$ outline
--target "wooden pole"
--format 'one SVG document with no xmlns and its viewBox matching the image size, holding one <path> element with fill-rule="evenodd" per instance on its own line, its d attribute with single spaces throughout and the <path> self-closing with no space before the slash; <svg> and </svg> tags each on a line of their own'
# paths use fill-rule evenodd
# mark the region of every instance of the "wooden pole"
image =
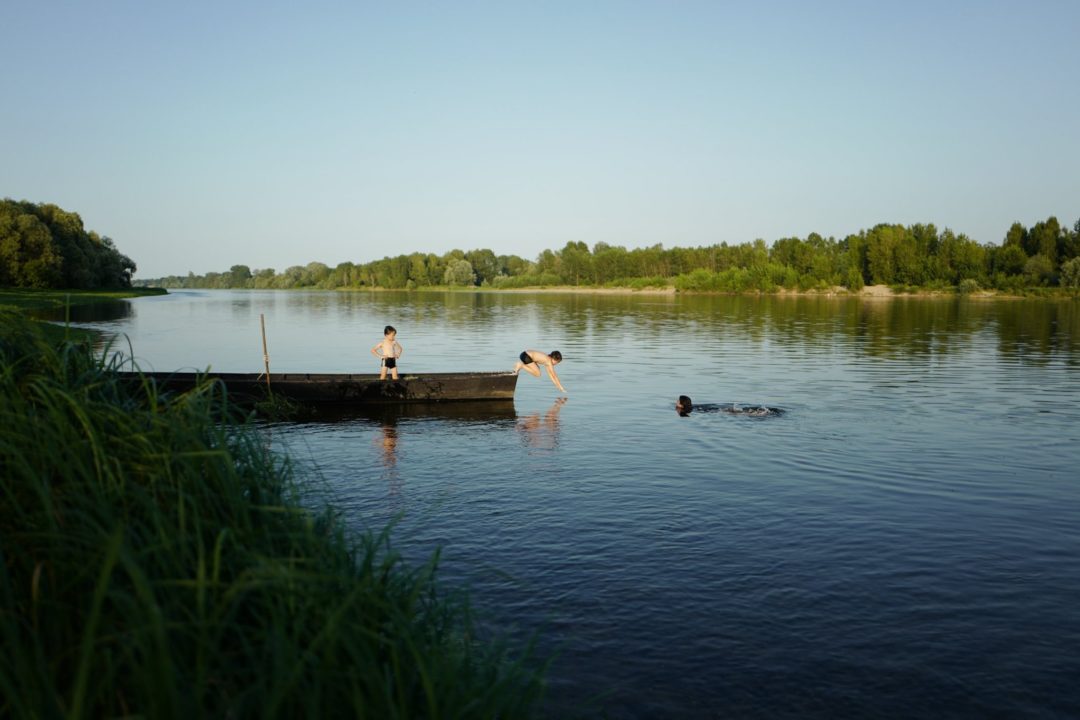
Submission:
<svg viewBox="0 0 1080 720">
<path fill-rule="evenodd" d="M 268 391 L 270 390 L 269 357 L 268 354 L 265 324 L 265 318 L 264 314 L 260 313 L 260 321 L 262 334 L 263 354 L 265 372 Z"/>
</svg>

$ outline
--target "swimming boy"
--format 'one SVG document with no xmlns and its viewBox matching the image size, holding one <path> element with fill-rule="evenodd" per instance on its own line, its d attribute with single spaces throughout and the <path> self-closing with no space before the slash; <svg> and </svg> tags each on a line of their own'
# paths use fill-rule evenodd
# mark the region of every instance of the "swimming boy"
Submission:
<svg viewBox="0 0 1080 720">
<path fill-rule="evenodd" d="M 392 379 L 397 380 L 398 376 L 396 361 L 403 353 L 403 348 L 396 340 L 396 329 L 388 324 L 384 329 L 384 338 L 371 349 L 372 354 L 381 359 L 381 365 L 380 380 L 386 380 L 387 370 L 391 370 Z"/>
<path fill-rule="evenodd" d="M 544 367 L 551 380 L 560 391 L 567 393 L 555 372 L 554 366 L 563 360 L 560 352 L 556 350 L 548 354 L 535 350 L 524 350 L 519 357 L 519 361 L 515 364 L 513 372 L 518 373 L 522 368 L 535 377 L 541 377 L 540 366 Z"/>
</svg>

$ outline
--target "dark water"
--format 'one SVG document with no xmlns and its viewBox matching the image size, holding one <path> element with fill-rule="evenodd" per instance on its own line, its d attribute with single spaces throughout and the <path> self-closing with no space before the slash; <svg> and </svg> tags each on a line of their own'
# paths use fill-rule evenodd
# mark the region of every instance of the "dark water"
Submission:
<svg viewBox="0 0 1080 720">
<path fill-rule="evenodd" d="M 522 375 L 512 411 L 469 409 L 274 427 L 267 432 L 317 480 L 313 497 L 330 497 L 356 529 L 377 528 L 401 512 L 397 544 L 409 557 L 420 558 L 443 546 L 443 578 L 468 587 L 488 627 L 521 636 L 540 631 L 540 651 L 559 653 L 550 673 L 550 714 L 625 717 L 1080 717 L 1080 306 L 1078 302 L 558 295 L 258 293 L 203 292 L 136 300 L 129 315 L 97 324 L 128 333 L 135 355 L 158 371 L 189 367 L 251 372 L 262 368 L 259 312 L 266 313 L 273 371 L 376 371 L 370 350 L 387 322 L 398 327 L 404 371 L 509 369 L 522 348 L 560 349 L 567 360 L 557 368 L 570 396 L 562 403 L 550 381 Z M 700 403 L 763 405 L 785 410 L 778 418 L 716 412 L 679 417 L 672 405 L 681 393 Z"/>
</svg>

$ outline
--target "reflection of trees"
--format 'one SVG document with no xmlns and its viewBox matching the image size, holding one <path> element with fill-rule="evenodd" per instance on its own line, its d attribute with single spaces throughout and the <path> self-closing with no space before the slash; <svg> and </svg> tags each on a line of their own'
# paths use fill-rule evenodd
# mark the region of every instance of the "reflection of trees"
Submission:
<svg viewBox="0 0 1080 720">
<path fill-rule="evenodd" d="M 928 356 L 949 354 L 968 347 L 974 334 L 986 328 L 990 321 L 985 306 L 956 299 L 937 300 L 929 299 L 895 298 L 882 301 L 861 301 L 843 331 L 857 338 L 856 348 L 862 353 L 877 357 L 890 357 L 902 355 Z"/>
<path fill-rule="evenodd" d="M 1062 354 L 1072 366 L 1080 365 L 1080 313 L 1080 305 L 1077 301 L 1065 302 L 1017 301 L 1004 304 L 996 318 L 1000 353 L 1007 357 L 1025 356 L 1035 362 L 1047 362 L 1053 355 Z"/>
<path fill-rule="evenodd" d="M 420 292 L 416 293 L 380 293 L 369 301 L 383 314 L 406 318 L 410 322 L 459 328 L 470 333 L 526 324 L 544 326 L 565 340 L 567 346 L 582 346 L 599 337 L 626 336 L 658 342 L 676 332 L 712 346 L 723 340 L 804 348 L 846 346 L 853 354 L 886 357 L 905 355 L 932 357 L 967 350 L 978 333 L 998 332 L 1003 353 L 1026 352 L 1046 355 L 1056 352 L 1076 353 L 1080 335 L 1080 304 L 1074 301 L 987 301 L 956 297 L 936 298 L 896 297 L 883 299 L 819 296 L 532 294 Z"/>
<path fill-rule="evenodd" d="M 958 297 L 936 298 L 899 297 L 875 299 L 817 296 L 668 296 L 608 295 L 532 296 L 505 300 L 526 303 L 570 341 L 585 343 L 606 337 L 629 336 L 654 344 L 676 333 L 706 347 L 732 342 L 806 349 L 844 347 L 854 355 L 881 357 L 914 356 L 935 357 L 969 350 L 978 333 L 998 333 L 1003 353 L 1027 352 L 1046 356 L 1056 353 L 1077 354 L 1080 335 L 1080 303 L 1064 301 L 985 301 Z"/>
<path fill-rule="evenodd" d="M 906 356 L 929 358 L 969 351 L 978 336 L 996 337 L 1003 355 L 1025 354 L 1044 359 L 1058 353 L 1077 355 L 1080 333 L 1080 303 L 1074 300 L 984 300 L 960 297 L 926 298 L 902 296 L 882 299 L 830 296 L 511 293 L 422 291 L 338 293 L 254 293 L 243 295 L 261 308 L 275 306 L 310 319 L 312 328 L 326 322 L 323 316 L 353 310 L 348 317 L 363 316 L 379 319 L 370 326 L 377 334 L 386 320 L 400 330 L 413 360 L 421 359 L 423 346 L 408 343 L 425 333 L 438 338 L 436 343 L 462 349 L 463 364 L 489 366 L 504 357 L 508 368 L 519 351 L 517 328 L 540 329 L 546 339 L 535 338 L 545 352 L 558 347 L 570 360 L 589 351 L 590 346 L 625 338 L 650 349 L 671 346 L 673 335 L 721 353 L 730 342 L 752 347 L 810 352 L 825 351 L 884 358 Z M 120 303 L 121 312 L 131 312 L 129 303 Z M 222 297 L 223 302 L 236 302 L 232 294 Z M 233 313 L 250 311 L 234 307 Z"/>
</svg>

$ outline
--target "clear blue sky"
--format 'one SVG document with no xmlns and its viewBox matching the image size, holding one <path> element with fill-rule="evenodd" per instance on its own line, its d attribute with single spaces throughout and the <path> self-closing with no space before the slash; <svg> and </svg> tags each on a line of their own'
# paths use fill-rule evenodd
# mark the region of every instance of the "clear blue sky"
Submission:
<svg viewBox="0 0 1080 720">
<path fill-rule="evenodd" d="M 882 222 L 931 222 L 997 244 L 1014 220 L 1030 225 L 1053 214 L 1070 227 L 1080 215 L 1080 2 L 738 2 L 279 3 L 7 0 L 0 16 L 0 196 L 55 204 L 80 213 L 87 227 L 109 236 L 140 266 L 137 278 L 222 270 L 238 262 L 256 268 L 375 259 L 388 255 L 484 247 L 529 258 L 574 240 L 635 246 L 734 243 L 818 232 L 839 237 Z"/>
</svg>

